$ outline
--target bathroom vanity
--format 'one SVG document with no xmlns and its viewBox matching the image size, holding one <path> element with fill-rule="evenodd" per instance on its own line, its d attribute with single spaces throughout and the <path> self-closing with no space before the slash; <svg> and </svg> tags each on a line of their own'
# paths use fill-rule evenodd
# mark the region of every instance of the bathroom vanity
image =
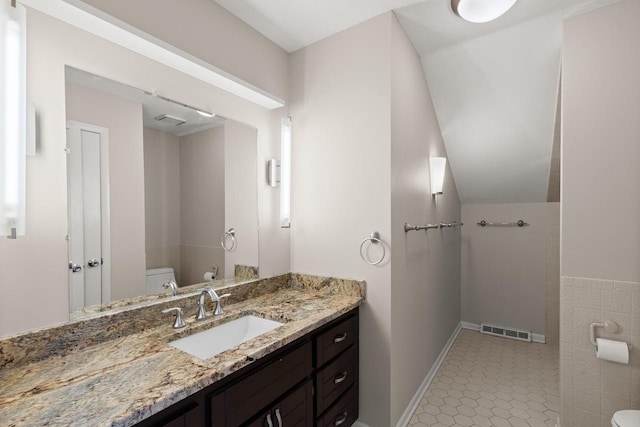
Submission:
<svg viewBox="0 0 640 427">
<path fill-rule="evenodd" d="M 270 426 L 350 426 L 358 417 L 358 307 L 351 311 L 326 325 L 311 332 L 260 360 L 138 424 L 141 427 L 158 427 L 162 426 L 181 427 L 218 427 L 248 425 L 257 427 Z"/>
<path fill-rule="evenodd" d="M 358 417 L 358 307 L 364 300 L 364 282 L 291 274 L 240 283 L 223 283 L 218 290 L 232 294 L 224 304 L 225 315 L 213 318 L 211 304 L 206 308 L 210 317 L 197 323 L 194 318 L 199 292 L 181 288 L 181 295 L 146 302 L 137 307 L 117 309 L 91 318 L 0 340 L 0 425 L 15 426 L 47 425 L 52 426 L 88 425 L 95 426 L 274 426 L 350 426 Z M 210 358 L 200 359 L 171 346 L 169 342 L 213 328 L 246 315 L 250 315 L 280 321 L 283 325 Z M 181 307 L 185 314 L 186 328 L 172 329 L 173 317 L 160 311 L 173 306 Z"/>
</svg>

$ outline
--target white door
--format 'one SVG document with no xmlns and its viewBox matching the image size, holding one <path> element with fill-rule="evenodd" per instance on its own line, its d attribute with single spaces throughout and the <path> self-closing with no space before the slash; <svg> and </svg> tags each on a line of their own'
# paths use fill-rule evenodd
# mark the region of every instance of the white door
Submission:
<svg viewBox="0 0 640 427">
<path fill-rule="evenodd" d="M 68 159 L 67 163 L 69 240 L 69 273 L 70 307 L 72 311 L 91 305 L 106 303 L 110 301 L 110 287 L 108 191 L 108 129 L 77 122 L 70 121 L 67 125 L 67 145 Z"/>
</svg>

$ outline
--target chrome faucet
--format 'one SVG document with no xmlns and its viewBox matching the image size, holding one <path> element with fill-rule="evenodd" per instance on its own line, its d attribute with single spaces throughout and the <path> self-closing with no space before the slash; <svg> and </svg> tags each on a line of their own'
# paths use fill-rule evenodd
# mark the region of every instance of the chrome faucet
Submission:
<svg viewBox="0 0 640 427">
<path fill-rule="evenodd" d="M 216 307 L 213 313 L 214 316 L 219 316 L 224 314 L 221 303 L 221 299 L 228 297 L 232 294 L 226 294 L 219 296 L 217 294 L 212 288 L 204 288 L 198 289 L 201 293 L 199 297 L 198 308 L 198 312 L 196 316 L 196 320 L 201 321 L 206 319 L 205 300 L 206 295 L 208 294 L 212 301 L 216 303 Z"/>
<path fill-rule="evenodd" d="M 178 294 L 178 288 L 177 284 L 175 280 L 171 279 L 163 283 L 162 287 L 166 289 L 168 289 L 170 288 L 172 292 L 172 295 L 175 296 Z"/>
</svg>

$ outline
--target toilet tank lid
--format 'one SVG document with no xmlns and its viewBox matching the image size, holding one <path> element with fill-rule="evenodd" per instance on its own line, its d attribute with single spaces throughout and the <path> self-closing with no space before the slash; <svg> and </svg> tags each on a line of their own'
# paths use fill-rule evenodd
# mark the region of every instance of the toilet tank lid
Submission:
<svg viewBox="0 0 640 427">
<path fill-rule="evenodd" d="M 616 424 L 621 427 L 625 427 L 630 426 L 628 427 L 636 426 L 640 425 L 640 410 L 624 410 L 620 411 L 614 412 L 613 419 Z"/>
<path fill-rule="evenodd" d="M 169 267 L 160 267 L 162 268 L 158 268 L 150 269 L 146 270 L 146 275 L 149 276 L 163 274 L 173 273 L 173 268 Z"/>
</svg>

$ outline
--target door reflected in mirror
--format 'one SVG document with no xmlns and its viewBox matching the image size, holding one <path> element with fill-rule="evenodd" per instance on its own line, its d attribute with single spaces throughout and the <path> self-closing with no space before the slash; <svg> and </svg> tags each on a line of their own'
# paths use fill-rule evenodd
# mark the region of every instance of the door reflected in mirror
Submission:
<svg viewBox="0 0 640 427">
<path fill-rule="evenodd" d="M 89 306 L 145 295 L 152 295 L 171 291 L 164 284 L 172 279 L 182 286 L 235 276 L 236 271 L 257 271 L 258 261 L 257 166 L 257 133 L 256 129 L 156 95 L 67 66 L 66 71 L 67 156 L 69 236 L 69 287 L 72 313 Z M 224 233 L 233 227 L 235 234 L 231 235 Z"/>
</svg>

